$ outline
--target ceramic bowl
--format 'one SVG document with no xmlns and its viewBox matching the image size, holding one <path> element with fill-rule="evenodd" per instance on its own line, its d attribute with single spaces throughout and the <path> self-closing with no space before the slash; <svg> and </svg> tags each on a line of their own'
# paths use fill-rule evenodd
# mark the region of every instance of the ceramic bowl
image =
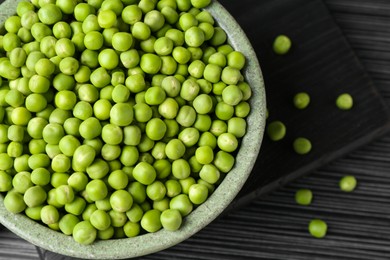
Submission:
<svg viewBox="0 0 390 260">
<path fill-rule="evenodd" d="M 251 112 L 247 119 L 247 133 L 242 140 L 237 156 L 235 165 L 215 191 L 206 202 L 195 209 L 192 213 L 185 217 L 181 228 L 177 231 L 161 230 L 155 233 L 150 233 L 133 238 L 117 239 L 105 241 L 97 241 L 90 245 L 86 246 L 76 243 L 73 238 L 52 230 L 38 223 L 33 221 L 21 214 L 13 214 L 8 212 L 3 205 L 3 197 L 0 195 L 0 222 L 10 230 L 22 238 L 44 249 L 64 255 L 87 259 L 119 259 L 135 257 L 153 253 L 175 245 L 192 236 L 214 220 L 231 203 L 245 183 L 255 163 L 261 144 L 265 126 L 266 104 L 263 77 L 255 52 L 245 34 L 232 16 L 217 1 L 213 1 L 211 5 L 207 8 L 221 27 L 226 31 L 230 44 L 237 50 L 241 51 L 247 58 L 247 65 L 244 71 L 244 76 L 252 88 L 253 94 L 250 100 Z M 0 22 L 2 25 L 7 17 L 14 14 L 19 1 L 7 0 L 0 6 Z"/>
</svg>

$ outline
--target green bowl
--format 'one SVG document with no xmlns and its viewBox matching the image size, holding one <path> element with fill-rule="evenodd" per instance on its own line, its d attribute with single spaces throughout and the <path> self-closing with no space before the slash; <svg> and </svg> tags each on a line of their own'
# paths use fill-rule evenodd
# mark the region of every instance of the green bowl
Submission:
<svg viewBox="0 0 390 260">
<path fill-rule="evenodd" d="M 266 103 L 263 76 L 255 53 L 245 34 L 232 16 L 217 1 L 213 1 L 207 9 L 213 16 L 218 23 L 227 33 L 229 42 L 235 49 L 241 51 L 247 58 L 247 65 L 244 71 L 244 76 L 252 88 L 253 94 L 250 100 L 251 112 L 247 119 L 247 134 L 243 137 L 241 145 L 237 155 L 235 165 L 215 191 L 206 202 L 198 207 L 190 214 L 184 218 L 182 227 L 177 231 L 161 230 L 155 233 L 144 234 L 134 238 L 114 239 L 106 241 L 97 241 L 87 246 L 76 243 L 73 238 L 52 230 L 32 220 L 21 214 L 13 214 L 8 212 L 3 205 L 3 197 L 0 195 L 0 223 L 22 238 L 41 248 L 64 255 L 88 259 L 120 259 L 136 257 L 157 252 L 175 245 L 192 236 L 210 223 L 223 212 L 226 207 L 232 202 L 245 183 L 252 170 L 258 155 L 264 133 L 266 112 Z M 15 13 L 17 4 L 21 0 L 6 0 L 0 7 L 0 24 L 3 24 L 6 18 Z"/>
</svg>

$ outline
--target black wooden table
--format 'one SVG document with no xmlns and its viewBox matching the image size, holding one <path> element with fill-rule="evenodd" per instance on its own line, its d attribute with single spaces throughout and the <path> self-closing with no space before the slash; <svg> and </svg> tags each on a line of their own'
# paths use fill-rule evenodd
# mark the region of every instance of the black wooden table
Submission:
<svg viewBox="0 0 390 260">
<path fill-rule="evenodd" d="M 253 200 L 247 205 L 233 209 L 188 240 L 176 246 L 155 254 L 143 257 L 142 259 L 366 259 L 390 259 L 390 134 L 387 134 L 330 162 L 283 186 L 264 196 Z M 361 63 L 386 103 L 390 105 L 390 0 L 323 0 L 326 6 Z M 3 228 L 0 232 L 0 259 L 70 259 L 41 250 L 22 240 Z M 323 239 L 315 239 L 307 233 L 307 223 L 314 218 L 325 219 L 329 226 L 328 235 Z M 294 192 L 300 188 L 311 188 L 314 194 L 313 203 L 309 206 L 297 206 L 294 200 Z M 351 193 L 342 193 L 338 187 L 339 178 L 347 174 L 355 175 L 359 182 L 357 189 Z M 380 117 L 380 115 L 373 113 L 371 117 Z"/>
</svg>

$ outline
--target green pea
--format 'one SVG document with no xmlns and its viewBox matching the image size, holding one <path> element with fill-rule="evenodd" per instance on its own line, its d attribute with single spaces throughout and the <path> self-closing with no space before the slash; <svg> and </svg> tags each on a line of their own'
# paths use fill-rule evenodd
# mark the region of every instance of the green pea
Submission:
<svg viewBox="0 0 390 260">
<path fill-rule="evenodd" d="M 163 120 L 162 120 L 158 118 L 153 118 L 147 122 L 145 131 L 147 136 L 151 139 L 157 141 L 157 140 L 161 140 L 164 136 L 166 132 L 166 126 Z"/>
<path fill-rule="evenodd" d="M 123 52 L 120 54 L 120 58 L 121 62 L 125 68 L 133 68 L 139 65 L 140 59 L 140 57 L 138 51 L 135 49 L 130 49 L 130 50 Z"/>
<path fill-rule="evenodd" d="M 7 210 L 12 213 L 20 213 L 22 212 L 26 209 L 26 205 L 23 199 L 23 195 L 17 192 L 13 191 L 8 191 L 4 198 L 4 205 Z"/>
<path fill-rule="evenodd" d="M 220 171 L 224 173 L 226 173 L 230 171 L 233 167 L 235 162 L 235 160 L 234 156 L 229 153 L 226 152 L 221 150 L 222 151 L 218 151 L 215 155 L 213 163 L 218 169 Z"/>
<path fill-rule="evenodd" d="M 233 117 L 228 120 L 228 132 L 231 133 L 238 138 L 240 138 L 244 136 L 246 132 L 246 129 L 247 125 L 245 119 L 237 117 Z"/>
<path fill-rule="evenodd" d="M 72 235 L 73 230 L 77 223 L 81 222 L 80 221 L 78 217 L 74 215 L 70 214 L 65 214 L 59 221 L 59 227 L 62 233 L 63 233 L 66 235 Z"/>
<path fill-rule="evenodd" d="M 291 48 L 292 43 L 289 37 L 285 35 L 280 35 L 275 38 L 272 46 L 273 50 L 276 54 L 283 55 L 287 54 Z"/>
<path fill-rule="evenodd" d="M 88 177 L 85 173 L 81 172 L 73 172 L 69 177 L 67 181 L 67 184 L 72 187 L 75 191 L 79 192 L 85 189 L 85 188 L 88 183 Z"/>
<path fill-rule="evenodd" d="M 269 123 L 266 130 L 268 137 L 273 141 L 278 141 L 284 138 L 286 134 L 286 128 L 283 122 L 279 121 L 272 121 L 274 122 Z"/>
<path fill-rule="evenodd" d="M 140 21 L 139 21 L 134 24 L 133 24 L 131 32 L 134 38 L 135 38 L 139 40 L 146 40 L 150 37 L 151 33 L 151 31 L 150 27 L 146 24 Z"/>
<path fill-rule="evenodd" d="M 42 222 L 48 225 L 56 223 L 59 221 L 59 214 L 58 209 L 51 205 L 45 205 L 41 210 L 41 218 Z"/>
<path fill-rule="evenodd" d="M 98 230 L 105 230 L 110 227 L 111 223 L 111 219 L 109 215 L 109 214 L 102 210 L 100 210 L 98 209 L 91 214 L 90 219 L 90 223 Z"/>
<path fill-rule="evenodd" d="M 195 109 L 187 105 L 185 105 L 180 108 L 176 118 L 176 120 L 181 126 L 185 127 L 189 127 L 193 125 L 196 119 L 196 113 Z"/>
<path fill-rule="evenodd" d="M 145 212 L 140 222 L 142 228 L 148 232 L 152 233 L 157 231 L 161 229 L 162 227 L 161 221 L 160 220 L 161 212 L 155 209 L 152 209 Z"/>
<path fill-rule="evenodd" d="M 153 167 L 153 166 L 146 162 L 139 162 L 135 167 L 133 171 L 133 176 L 136 180 L 145 185 L 147 185 L 152 184 L 156 177 L 156 171 Z"/>
<path fill-rule="evenodd" d="M 108 192 L 107 186 L 106 185 L 103 181 L 99 179 L 96 179 L 89 182 L 86 187 L 86 192 L 89 198 L 93 201 L 101 200 L 105 198 L 107 196 Z"/>
<path fill-rule="evenodd" d="M 167 144 L 165 150 L 165 152 L 168 158 L 172 160 L 176 160 L 182 157 L 184 154 L 186 150 L 185 146 L 181 140 L 177 139 L 171 139 Z"/>
<path fill-rule="evenodd" d="M 1 192 L 5 192 L 9 191 L 13 188 L 12 183 L 12 179 L 11 175 L 8 174 L 4 171 L 0 171 L 0 190 Z"/>
<path fill-rule="evenodd" d="M 322 238 L 326 236 L 327 230 L 327 223 L 320 219 L 314 219 L 309 222 L 309 227 L 308 225 L 309 232 L 313 237 L 318 238 Z"/>
<path fill-rule="evenodd" d="M 107 175 L 110 171 L 114 171 L 116 170 L 112 168 L 108 162 L 99 158 L 100 159 L 96 159 L 88 168 L 87 166 L 87 172 L 90 178 L 93 179 L 101 179 Z M 107 183 L 110 184 L 110 182 Z"/>
<path fill-rule="evenodd" d="M 344 94 L 339 95 L 336 100 L 336 106 L 341 110 L 350 110 L 353 106 L 353 98 L 350 94 L 346 93 L 342 93 Z"/>
<path fill-rule="evenodd" d="M 181 46 L 177 46 L 173 49 L 172 54 L 173 58 L 180 64 L 186 64 L 191 59 L 191 55 L 190 51 L 185 48 Z"/>
<path fill-rule="evenodd" d="M 312 201 L 313 197 L 313 193 L 312 192 L 310 189 L 300 189 L 296 191 L 295 196 L 295 200 L 297 204 L 302 205 L 310 205 Z"/>
<path fill-rule="evenodd" d="M 299 137 L 295 139 L 293 143 L 293 148 L 296 153 L 301 155 L 306 154 L 310 152 L 312 148 L 312 145 L 309 139 L 301 137 Z"/>
<path fill-rule="evenodd" d="M 95 240 L 97 235 L 97 231 L 96 230 L 89 221 L 84 220 L 78 223 L 74 226 L 72 234 L 75 241 L 81 244 L 86 245 L 92 244 Z"/>
<path fill-rule="evenodd" d="M 31 173 L 31 179 L 32 183 L 33 183 L 40 186 L 44 186 L 50 183 L 51 174 L 48 169 L 42 168 L 35 168 Z"/>
<path fill-rule="evenodd" d="M 142 70 L 146 73 L 151 74 L 155 74 L 160 70 L 162 62 L 160 57 L 154 54 L 149 53 L 145 53 L 147 54 L 142 55 L 140 59 L 140 66 Z"/>
<path fill-rule="evenodd" d="M 194 184 L 190 186 L 188 195 L 191 202 L 196 205 L 203 204 L 201 203 L 205 202 L 208 196 L 208 189 L 205 185 L 201 184 Z"/>
<path fill-rule="evenodd" d="M 182 217 L 186 216 L 190 213 L 191 213 L 193 209 L 193 205 L 190 200 L 187 194 L 179 194 L 171 199 L 170 204 L 170 209 L 174 209 L 179 211 Z"/>
<path fill-rule="evenodd" d="M 73 156 L 72 165 L 73 170 L 78 171 L 85 171 L 88 166 L 94 161 L 96 154 L 95 150 L 92 147 L 88 145 L 80 145 L 75 151 Z"/>
<path fill-rule="evenodd" d="M 346 192 L 350 192 L 354 190 L 356 188 L 357 184 L 357 180 L 354 176 L 350 175 L 345 175 L 347 176 L 342 177 L 339 182 L 339 186 L 342 191 Z"/>
<path fill-rule="evenodd" d="M 193 106 L 198 114 L 207 114 L 211 111 L 213 107 L 213 103 L 212 99 L 209 95 L 205 94 L 199 94 L 193 101 Z"/>
<path fill-rule="evenodd" d="M 152 87 L 148 88 L 145 94 L 145 102 L 149 105 L 158 105 L 162 103 L 165 100 L 166 96 L 164 89 L 160 87 L 154 86 L 156 87 Z"/>
<path fill-rule="evenodd" d="M 296 94 L 295 94 L 293 98 L 293 102 L 294 106 L 298 109 L 303 109 L 307 107 L 309 105 L 310 101 L 310 96 L 305 92 L 300 92 Z"/>
<path fill-rule="evenodd" d="M 25 210 L 25 212 L 26 216 L 27 216 L 32 219 L 37 221 L 41 221 L 41 217 L 40 216 L 42 207 L 43 208 L 42 204 L 41 206 L 33 207 L 32 208 L 28 207 Z"/>
<path fill-rule="evenodd" d="M 182 223 L 182 217 L 179 210 L 173 209 L 167 209 L 162 212 L 160 218 L 161 223 L 164 229 L 172 231 L 178 230 L 180 227 Z"/>
<path fill-rule="evenodd" d="M 71 165 L 71 161 L 69 157 L 63 154 L 57 154 L 52 160 L 52 164 L 51 166 L 54 171 L 61 172 L 66 172 L 70 169 Z"/>
<path fill-rule="evenodd" d="M 11 169 L 13 165 L 13 158 L 12 158 L 6 153 L 0 153 L 0 170 L 5 171 Z"/>
<path fill-rule="evenodd" d="M 114 34 L 112 38 L 112 45 L 115 50 L 123 52 L 129 50 L 131 47 L 133 43 L 133 38 L 131 34 L 126 32 L 118 32 Z"/>
<path fill-rule="evenodd" d="M 114 105 L 113 105 L 110 111 L 110 113 L 111 123 L 115 124 L 119 126 L 126 126 L 130 124 L 133 120 L 134 113 L 131 105 L 127 103 L 118 103 Z"/>
<path fill-rule="evenodd" d="M 219 171 L 214 165 L 210 164 L 205 164 L 207 165 L 203 165 L 203 166 L 199 173 L 200 178 L 205 181 L 211 184 L 215 184 L 219 179 L 220 177 L 220 173 Z"/>
<path fill-rule="evenodd" d="M 236 137 L 233 134 L 229 133 L 222 133 L 222 134 L 218 136 L 217 141 L 218 147 L 222 150 L 228 152 L 232 152 L 236 150 L 238 146 L 238 141 Z"/>
<path fill-rule="evenodd" d="M 130 24 L 130 25 L 134 25 L 137 22 L 141 21 L 142 16 L 142 12 L 141 8 L 136 5 L 127 5 L 123 10 L 121 16 L 124 22 Z"/>
<path fill-rule="evenodd" d="M 70 203 L 74 200 L 75 196 L 74 192 L 71 186 L 67 185 L 60 185 L 60 186 L 56 188 L 56 196 L 55 196 L 58 203 L 64 205 Z"/>
<path fill-rule="evenodd" d="M 123 212 L 119 212 L 114 210 L 110 210 L 109 213 L 109 214 L 111 218 L 111 222 L 113 227 L 123 227 L 127 221 L 127 217 L 125 213 Z"/>
</svg>

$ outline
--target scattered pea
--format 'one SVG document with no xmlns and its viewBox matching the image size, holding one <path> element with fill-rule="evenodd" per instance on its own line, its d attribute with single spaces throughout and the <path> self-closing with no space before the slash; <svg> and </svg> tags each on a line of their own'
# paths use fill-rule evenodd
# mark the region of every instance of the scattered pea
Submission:
<svg viewBox="0 0 390 260">
<path fill-rule="evenodd" d="M 328 229 L 326 222 L 320 219 L 314 219 L 309 222 L 309 227 L 308 225 L 309 232 L 313 237 L 317 238 L 321 238 L 325 237 L 327 232 L 327 227 Z"/>
<path fill-rule="evenodd" d="M 345 175 L 347 176 L 342 177 L 339 182 L 339 186 L 342 191 L 346 192 L 350 192 L 354 190 L 356 188 L 357 184 L 357 180 L 354 176 L 350 175 Z"/>
<path fill-rule="evenodd" d="M 293 102 L 294 106 L 298 109 L 304 109 L 309 105 L 310 101 L 310 96 L 305 92 L 300 92 L 296 94 L 295 94 L 293 98 Z"/>
<path fill-rule="evenodd" d="M 302 205 L 310 205 L 312 201 L 313 195 L 311 190 L 309 189 L 300 189 L 296 191 L 295 196 L 295 200 L 297 204 Z"/>
<path fill-rule="evenodd" d="M 296 153 L 301 155 L 306 154 L 310 152 L 312 148 L 312 145 L 309 139 L 301 137 L 299 137 L 295 139 L 293 143 L 293 148 Z"/>
<path fill-rule="evenodd" d="M 341 110 L 350 110 L 353 106 L 353 98 L 350 94 L 346 93 L 339 95 L 336 100 L 336 106 Z"/>
<path fill-rule="evenodd" d="M 289 52 L 290 49 L 292 44 L 290 39 L 288 36 L 284 35 L 280 35 L 276 37 L 273 43 L 273 49 L 276 54 L 283 55 Z"/>
</svg>

